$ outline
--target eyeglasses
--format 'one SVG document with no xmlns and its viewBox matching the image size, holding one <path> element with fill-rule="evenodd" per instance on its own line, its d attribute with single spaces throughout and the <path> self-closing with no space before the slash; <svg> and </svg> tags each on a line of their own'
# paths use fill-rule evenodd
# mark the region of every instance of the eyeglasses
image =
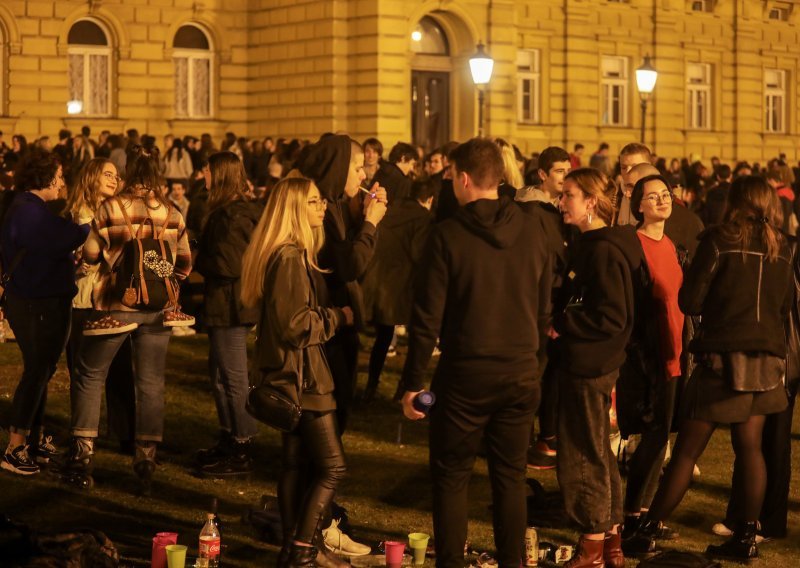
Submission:
<svg viewBox="0 0 800 568">
<path fill-rule="evenodd" d="M 319 210 L 321 209 L 325 209 L 327 205 L 327 200 L 323 198 L 324 199 L 318 200 L 316 199 L 310 200 L 307 202 L 310 208 L 311 207 Z"/>
<path fill-rule="evenodd" d="M 643 200 L 647 200 L 653 205 L 664 203 L 668 203 L 673 200 L 673 196 L 672 192 L 664 190 L 659 194 L 651 194 L 643 198 Z"/>
<path fill-rule="evenodd" d="M 106 179 L 110 181 L 114 181 L 118 183 L 121 181 L 121 178 L 117 175 L 110 172 L 103 172 L 103 174 L 102 174 Z"/>
</svg>

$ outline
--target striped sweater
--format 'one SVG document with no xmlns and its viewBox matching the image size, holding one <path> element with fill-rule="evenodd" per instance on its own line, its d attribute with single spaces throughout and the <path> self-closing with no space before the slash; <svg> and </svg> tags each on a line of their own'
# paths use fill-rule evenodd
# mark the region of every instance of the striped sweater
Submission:
<svg viewBox="0 0 800 568">
<path fill-rule="evenodd" d="M 134 238 L 127 225 L 121 209 L 122 204 L 129 217 L 134 231 L 141 239 L 152 236 L 152 228 L 149 222 L 140 227 L 149 216 L 159 231 L 167 223 L 162 238 L 168 242 L 173 256 L 174 272 L 176 278 L 183 281 L 192 270 L 192 259 L 184 220 L 180 212 L 175 208 L 171 208 L 167 219 L 167 208 L 151 198 L 148 207 L 143 198 L 126 195 L 107 199 L 102 203 L 94 219 L 91 232 L 83 248 L 83 261 L 89 264 L 100 264 L 100 274 L 94 286 L 93 297 L 95 308 L 99 310 L 114 310 L 133 311 L 112 298 L 106 293 L 111 279 L 111 271 L 120 256 L 124 244 Z"/>
</svg>

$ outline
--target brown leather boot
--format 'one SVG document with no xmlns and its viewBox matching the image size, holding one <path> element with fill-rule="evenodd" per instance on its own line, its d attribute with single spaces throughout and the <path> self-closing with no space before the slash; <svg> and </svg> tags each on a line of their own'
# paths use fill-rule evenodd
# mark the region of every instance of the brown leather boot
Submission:
<svg viewBox="0 0 800 568">
<path fill-rule="evenodd" d="M 606 565 L 603 558 L 605 539 L 601 540 L 590 540 L 586 539 L 582 536 L 579 540 L 575 556 L 568 562 L 564 566 L 564 568 L 605 568 Z"/>
<path fill-rule="evenodd" d="M 604 540 L 603 557 L 606 568 L 624 568 L 625 564 L 623 552 L 621 548 L 621 535 L 617 532 L 607 532 Z"/>
</svg>

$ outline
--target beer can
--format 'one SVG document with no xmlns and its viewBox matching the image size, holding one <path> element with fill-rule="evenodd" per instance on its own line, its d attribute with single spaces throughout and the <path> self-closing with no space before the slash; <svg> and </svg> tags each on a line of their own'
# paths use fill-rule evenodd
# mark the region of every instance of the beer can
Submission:
<svg viewBox="0 0 800 568">
<path fill-rule="evenodd" d="M 525 535 L 525 567 L 534 567 L 538 566 L 538 537 L 537 530 L 532 527 L 527 527 Z"/>
</svg>

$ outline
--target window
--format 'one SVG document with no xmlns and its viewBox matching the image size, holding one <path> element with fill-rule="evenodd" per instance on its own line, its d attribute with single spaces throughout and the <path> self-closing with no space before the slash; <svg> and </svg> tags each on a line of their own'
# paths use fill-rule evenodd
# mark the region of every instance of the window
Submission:
<svg viewBox="0 0 800 568">
<path fill-rule="evenodd" d="M 699 12 L 713 12 L 713 0 L 691 0 L 691 10 Z"/>
<path fill-rule="evenodd" d="M 517 92 L 518 123 L 538 123 L 540 119 L 540 69 L 539 65 L 540 55 L 539 50 L 519 50 L 517 54 Z"/>
<path fill-rule="evenodd" d="M 622 57 L 603 56 L 601 62 L 601 73 L 602 77 L 601 86 L 602 105 L 601 110 L 601 125 L 624 126 L 628 123 L 627 112 L 629 79 L 628 74 L 628 58 Z"/>
<path fill-rule="evenodd" d="M 193 24 L 188 24 L 181 27 L 176 34 L 173 43 L 173 52 L 175 87 L 175 115 L 184 118 L 209 118 L 212 113 L 212 96 L 213 54 L 208 37 L 203 30 Z"/>
<path fill-rule="evenodd" d="M 786 71 L 773 69 L 766 69 L 764 73 L 765 121 L 765 132 L 781 133 L 785 132 L 786 114 Z"/>
<path fill-rule="evenodd" d="M 688 107 L 687 111 L 688 125 L 690 129 L 711 129 L 711 65 L 699 63 L 689 63 L 686 76 L 687 84 L 687 99 Z"/>
<path fill-rule="evenodd" d="M 769 10 L 768 18 L 771 20 L 787 21 L 789 16 L 789 9 L 785 7 L 774 7 Z"/>
<path fill-rule="evenodd" d="M 110 101 L 111 51 L 107 34 L 99 24 L 91 20 L 80 20 L 71 27 L 67 37 L 68 49 L 69 113 L 90 116 L 106 116 L 110 114 Z"/>
<path fill-rule="evenodd" d="M 411 49 L 414 53 L 432 55 L 449 55 L 449 46 L 446 34 L 439 24 L 431 17 L 425 15 L 418 23 L 411 35 Z"/>
</svg>

